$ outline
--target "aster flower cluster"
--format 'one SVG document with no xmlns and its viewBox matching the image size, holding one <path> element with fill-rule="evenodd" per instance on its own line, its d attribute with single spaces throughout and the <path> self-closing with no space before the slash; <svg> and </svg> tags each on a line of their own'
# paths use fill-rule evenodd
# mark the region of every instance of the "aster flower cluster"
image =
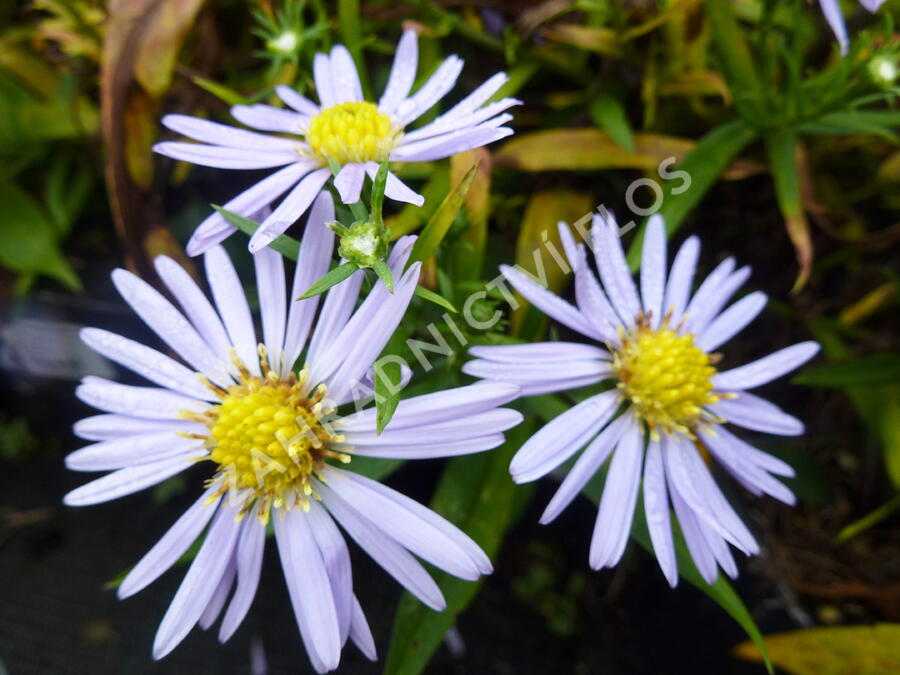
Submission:
<svg viewBox="0 0 900 675">
<path fill-rule="evenodd" d="M 348 639 L 368 658 L 376 659 L 375 641 L 354 587 L 350 540 L 426 606 L 441 612 L 447 602 L 421 561 L 470 582 L 493 571 L 487 553 L 461 529 L 430 509 L 357 470 L 359 457 L 424 461 L 490 451 L 504 444 L 506 432 L 524 420 L 521 412 L 508 406 L 519 398 L 595 387 L 590 395 L 540 429 L 518 449 L 508 470 L 516 483 L 533 482 L 576 458 L 540 520 L 554 520 L 605 466 L 607 475 L 588 557 L 592 568 L 614 567 L 624 554 L 640 498 L 659 565 L 672 587 L 677 583 L 676 524 L 704 580 L 738 573 L 730 546 L 752 556 L 760 545 L 717 485 L 709 466 L 714 460 L 751 492 L 793 504 L 793 494 L 777 477 L 792 476 L 791 466 L 745 442 L 725 425 L 786 436 L 802 434 L 803 423 L 750 392 L 812 359 L 818 345 L 803 342 L 738 367 L 717 351 L 761 313 L 767 298 L 756 291 L 725 307 L 750 275 L 729 257 L 693 290 L 700 243 L 688 237 L 667 272 L 665 223 L 653 216 L 646 229 L 638 288 L 632 280 L 612 217 L 595 215 L 589 241 L 578 244 L 566 225 L 559 232 L 575 279 L 575 305 L 555 295 L 517 268 L 501 266 L 501 274 L 526 300 L 576 336 L 570 341 L 475 346 L 462 370 L 473 383 L 399 399 L 385 426 L 376 392 L 377 360 L 402 323 L 418 287 L 424 257 L 414 257 L 415 236 L 392 238 L 380 215 L 383 197 L 420 206 L 424 199 L 393 172 L 392 163 L 431 162 L 508 137 L 514 98 L 495 98 L 508 77 L 499 72 L 424 126 L 409 128 L 452 90 L 463 62 L 451 55 L 413 92 L 418 63 L 416 34 L 408 29 L 398 44 L 387 84 L 378 102 L 365 100 L 351 53 L 340 44 L 313 59 L 316 103 L 287 85 L 275 91 L 287 108 L 261 104 L 233 106 L 231 116 L 253 131 L 184 115 L 165 115 L 162 124 L 192 140 L 159 142 L 155 151 L 178 160 L 221 169 L 276 169 L 273 173 L 234 197 L 197 227 L 186 248 L 203 265 L 209 296 L 182 265 L 162 255 L 153 262 L 164 292 L 122 268 L 112 273 L 112 285 L 160 341 L 153 347 L 100 328 L 84 328 L 80 336 L 90 348 L 146 381 L 137 386 L 86 376 L 75 395 L 99 412 L 76 423 L 75 434 L 89 443 L 64 460 L 71 471 L 104 473 L 64 496 L 69 507 L 95 505 L 138 492 L 182 473 L 196 489 L 195 501 L 122 580 L 117 595 L 125 599 L 149 586 L 198 546 L 153 640 L 153 658 L 167 656 L 198 625 L 205 630 L 219 622 L 218 639 L 227 642 L 247 616 L 263 575 L 263 554 L 272 533 L 303 645 L 317 672 L 336 670 Z M 249 242 L 260 314 L 257 327 L 243 283 L 221 243 L 237 230 L 233 218 L 261 219 Z M 288 261 L 269 245 L 300 220 L 305 220 L 292 280 Z M 333 193 L 365 215 L 352 224 L 337 222 Z M 360 204 L 366 176 L 373 181 L 369 209 Z"/>
</svg>

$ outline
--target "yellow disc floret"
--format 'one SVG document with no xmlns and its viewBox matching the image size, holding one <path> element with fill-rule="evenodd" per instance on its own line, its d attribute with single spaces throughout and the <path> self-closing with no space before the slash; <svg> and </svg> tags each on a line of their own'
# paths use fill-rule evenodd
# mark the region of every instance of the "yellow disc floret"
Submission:
<svg viewBox="0 0 900 675">
<path fill-rule="evenodd" d="M 719 400 L 720 396 L 714 393 L 711 378 L 717 372 L 709 355 L 694 345 L 694 335 L 678 333 L 665 325 L 653 330 L 642 321 L 631 333 L 623 334 L 621 348 L 613 352 L 613 364 L 619 381 L 618 386 L 623 395 L 634 407 L 656 436 L 660 429 L 669 433 L 674 431 L 693 436 L 691 430 L 697 426 L 704 414 L 703 407 Z"/>
<path fill-rule="evenodd" d="M 316 497 L 310 480 L 323 470 L 326 458 L 332 457 L 344 462 L 351 460 L 348 455 L 330 450 L 329 444 L 345 440 L 334 432 L 334 420 L 328 419 L 323 406 L 326 390 L 321 385 L 311 394 L 306 385 L 306 371 L 301 371 L 299 378 L 292 373 L 282 378 L 269 367 L 264 348 L 260 346 L 263 376 L 253 375 L 235 358 L 240 374 L 237 384 L 224 389 L 210 384 L 220 400 L 203 413 L 183 412 L 183 416 L 205 424 L 209 428 L 205 438 L 210 460 L 217 464 L 216 476 L 210 482 L 219 486 L 217 494 L 227 494 L 245 512 L 256 503 L 259 507 L 259 516 L 267 521 L 271 506 L 309 509 L 309 496 Z"/>
<path fill-rule="evenodd" d="M 326 161 L 330 158 L 340 165 L 356 162 L 381 162 L 388 157 L 399 136 L 399 130 L 394 128 L 388 115 L 379 111 L 376 105 L 370 102 L 347 102 L 326 108 L 312 118 L 307 129 L 306 138 L 315 154 Z"/>
</svg>

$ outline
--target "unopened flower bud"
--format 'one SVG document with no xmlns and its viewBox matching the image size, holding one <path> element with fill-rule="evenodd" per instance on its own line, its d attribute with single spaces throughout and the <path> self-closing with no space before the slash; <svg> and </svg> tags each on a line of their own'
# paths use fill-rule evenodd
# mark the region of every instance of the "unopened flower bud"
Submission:
<svg viewBox="0 0 900 675">
<path fill-rule="evenodd" d="M 353 262 L 362 267 L 370 267 L 384 258 L 388 250 L 388 238 L 386 229 L 372 222 L 357 222 L 352 224 L 341 237 L 338 254 L 348 261 Z"/>
</svg>

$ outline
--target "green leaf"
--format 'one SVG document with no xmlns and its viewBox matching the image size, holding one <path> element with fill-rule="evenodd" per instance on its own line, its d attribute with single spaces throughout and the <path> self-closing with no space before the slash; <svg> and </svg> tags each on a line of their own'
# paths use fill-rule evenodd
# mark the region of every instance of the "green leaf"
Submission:
<svg viewBox="0 0 900 675">
<path fill-rule="evenodd" d="M 379 436 L 391 419 L 396 409 L 400 399 L 402 371 L 401 365 L 396 358 L 390 358 L 398 355 L 404 347 L 404 334 L 402 330 L 398 330 L 393 335 L 383 351 L 382 356 L 374 363 L 375 385 L 376 420 L 376 431 Z"/>
<path fill-rule="evenodd" d="M 763 89 L 757 68 L 736 17 L 733 0 L 708 0 L 704 5 L 707 20 L 722 68 L 730 89 L 735 96 L 735 103 L 741 114 L 753 121 L 758 114 L 763 102 Z"/>
<path fill-rule="evenodd" d="M 407 264 L 407 268 L 415 262 L 428 260 L 434 254 L 450 228 L 463 204 L 465 196 L 479 165 L 475 164 L 466 174 L 463 178 L 445 198 L 424 228 L 413 247 Z"/>
<path fill-rule="evenodd" d="M 894 353 L 880 353 L 865 358 L 844 362 L 833 363 L 806 369 L 792 379 L 792 383 L 818 387 L 833 387 L 838 388 L 854 386 L 863 386 L 867 387 L 894 384 L 900 381 L 900 354 Z"/>
<path fill-rule="evenodd" d="M 46 141 L 75 138 L 86 138 L 96 132 L 99 126 L 99 114 L 95 106 L 87 99 L 62 100 L 27 102 L 14 105 L 0 98 L 0 145 L 13 146 Z"/>
<path fill-rule="evenodd" d="M 253 235 L 259 227 L 260 224 L 251 219 L 223 208 L 212 203 L 212 207 L 234 226 L 249 236 Z M 297 261 L 299 254 L 299 241 L 286 235 L 280 235 L 274 241 L 269 244 L 269 247 L 280 253 L 287 258 L 293 261 Z"/>
<path fill-rule="evenodd" d="M 359 0 L 338 0 L 337 17 L 343 42 L 351 54 L 359 76 L 364 95 L 364 100 L 371 100 L 371 89 L 368 82 L 367 73 L 361 52 L 360 5 Z"/>
<path fill-rule="evenodd" d="M 594 127 L 581 128 L 570 127 L 557 129 L 545 129 L 514 136 L 493 154 L 498 165 L 525 171 L 584 170 L 632 168 L 656 172 L 661 162 L 670 158 L 680 160 L 688 155 L 697 145 L 690 139 L 647 132 L 633 133 L 634 151 L 627 151 L 605 131 Z"/>
<path fill-rule="evenodd" d="M 527 420 L 507 433 L 507 441 L 503 446 L 489 452 L 454 458 L 448 461 L 430 507 L 458 526 L 476 541 L 489 557 L 495 558 L 504 534 L 516 517 L 531 493 L 531 486 L 518 486 L 509 478 L 508 465 L 513 455 L 534 430 L 533 420 Z M 455 621 L 458 614 L 466 608 L 480 588 L 481 582 L 468 582 L 439 571 L 435 577 L 443 591 L 447 604 L 445 612 L 435 612 L 405 592 L 398 607 L 384 672 L 388 675 L 416 675 L 424 671 L 431 656 Z"/>
<path fill-rule="evenodd" d="M 451 176 L 454 183 L 459 182 L 471 166 L 479 164 L 463 203 L 464 227 L 454 238 L 448 255 L 442 262 L 449 276 L 448 293 L 452 295 L 454 285 L 480 278 L 484 265 L 490 210 L 490 199 L 492 164 L 491 154 L 485 147 L 454 154 L 450 160 Z"/>
<path fill-rule="evenodd" d="M 230 105 L 243 105 L 248 103 L 247 99 L 242 95 L 234 90 L 226 86 L 209 79 L 199 76 L 192 76 L 191 79 L 194 84 L 221 100 Z"/>
<path fill-rule="evenodd" d="M 553 293 L 560 293 L 571 280 L 571 276 L 547 254 L 551 247 L 557 251 L 563 250 L 557 222 L 576 223 L 592 212 L 594 202 L 592 196 L 586 193 L 562 188 L 535 191 L 530 195 L 519 228 L 516 244 L 515 264 L 517 268 L 536 278 L 540 284 Z M 546 315 L 520 296 L 519 303 L 510 316 L 511 334 L 537 340 L 545 332 L 548 321 Z"/>
<path fill-rule="evenodd" d="M 454 313 L 458 313 L 458 311 L 451 302 L 439 294 L 421 286 L 417 286 L 414 292 L 416 296 L 433 303 Z"/>
<path fill-rule="evenodd" d="M 82 165 L 75 165 L 62 155 L 47 168 L 43 202 L 60 237 L 68 234 L 74 221 L 78 216 L 90 195 L 94 184 L 94 175 Z"/>
<path fill-rule="evenodd" d="M 378 170 L 375 177 L 371 194 L 371 207 L 370 211 L 372 220 L 377 223 L 382 224 L 382 210 L 387 179 L 389 171 L 389 160 L 386 158 L 379 166 Z"/>
<path fill-rule="evenodd" d="M 356 263 L 346 262 L 332 269 L 316 282 L 297 299 L 301 300 L 310 298 L 320 294 L 343 281 L 360 268 Z"/>
<path fill-rule="evenodd" d="M 841 529 L 833 540 L 834 544 L 838 545 L 842 544 L 874 526 L 900 509 L 900 495 L 897 495 L 886 503 L 876 509 L 865 516 L 849 524 Z"/>
<path fill-rule="evenodd" d="M 74 290 L 81 290 L 80 281 L 60 250 L 56 226 L 49 216 L 32 196 L 12 181 L 0 181 L 0 252 L 0 264 L 18 273 L 25 275 L 42 274 L 56 279 Z"/>
<path fill-rule="evenodd" d="M 608 133 L 613 140 L 629 152 L 635 152 L 635 143 L 631 128 L 623 105 L 620 99 L 608 92 L 603 92 L 591 102 L 589 109 L 592 118 L 599 127 Z"/>
<path fill-rule="evenodd" d="M 674 233 L 682 223 L 684 219 L 709 190 L 736 156 L 757 136 L 757 131 L 746 125 L 739 119 L 722 124 L 703 136 L 692 151 L 672 169 L 673 179 L 682 178 L 681 183 L 676 189 L 682 191 L 667 195 L 658 214 L 664 218 L 668 235 Z M 628 251 L 628 260 L 632 270 L 636 270 L 640 262 L 645 221 Z"/>
<path fill-rule="evenodd" d="M 900 126 L 900 111 L 874 110 L 853 110 L 828 113 L 811 122 L 805 123 L 797 129 L 801 132 L 828 135 L 868 134 L 881 136 L 887 140 L 895 142 L 899 139 L 893 128 Z"/>
<path fill-rule="evenodd" d="M 372 268 L 390 292 L 393 293 L 394 289 L 394 286 L 392 273 L 389 267 L 383 260 L 379 260 L 372 265 Z"/>
<path fill-rule="evenodd" d="M 779 128 L 768 133 L 765 138 L 770 170 L 774 181 L 776 197 L 791 241 L 794 246 L 800 270 L 794 285 L 794 291 L 800 290 L 808 279 L 813 259 L 813 252 L 808 223 L 800 194 L 800 182 L 796 162 L 796 135 L 791 129 Z"/>
</svg>

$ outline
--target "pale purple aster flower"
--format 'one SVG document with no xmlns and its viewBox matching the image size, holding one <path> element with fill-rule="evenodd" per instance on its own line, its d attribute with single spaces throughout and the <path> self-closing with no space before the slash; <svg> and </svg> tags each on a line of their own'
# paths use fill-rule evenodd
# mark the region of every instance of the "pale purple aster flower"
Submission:
<svg viewBox="0 0 900 675">
<path fill-rule="evenodd" d="M 377 103 L 364 101 L 358 74 L 349 51 L 342 45 L 335 46 L 329 54 L 316 54 L 313 71 L 319 105 L 284 85 L 275 89 L 289 110 L 261 104 L 233 106 L 231 113 L 239 122 L 267 134 L 244 130 L 185 115 L 166 115 L 162 121 L 168 127 L 200 143 L 162 142 L 153 149 L 167 156 L 192 163 L 226 169 L 259 169 L 283 167 L 225 204 L 226 209 L 248 216 L 288 193 L 250 240 L 250 252 L 255 252 L 275 239 L 302 215 L 331 176 L 328 158 L 342 167 L 334 182 L 344 204 L 358 201 L 366 174 L 373 179 L 382 160 L 409 162 L 432 161 L 487 144 L 513 134 L 504 124 L 513 118 L 504 111 L 520 102 L 510 97 L 487 103 L 508 79 L 504 72 L 495 74 L 449 110 L 422 127 L 411 131 L 406 128 L 441 100 L 454 87 L 464 62 L 455 55 L 448 57 L 414 94 L 410 93 L 417 72 L 418 60 L 416 32 L 407 30 L 399 42 L 386 88 Z M 186 249 L 191 256 L 201 253 L 228 237 L 236 229 L 217 212 L 199 224 Z M 425 199 L 389 172 L 385 193 L 388 198 L 421 206 Z"/>
<path fill-rule="evenodd" d="M 819 0 L 820 7 L 836 38 L 839 44 L 841 56 L 847 54 L 849 47 L 849 39 L 846 26 L 841 8 L 839 0 Z M 859 0 L 859 4 L 872 13 L 876 12 L 884 2 L 886 0 Z"/>
<path fill-rule="evenodd" d="M 643 476 L 643 506 L 656 558 L 672 587 L 678 576 L 669 509 L 671 503 L 690 552 L 702 577 L 712 584 L 720 567 L 733 577 L 737 571 L 728 543 L 749 555 L 759 552 L 754 538 L 717 486 L 704 458 L 708 453 L 753 494 L 768 494 L 789 504 L 795 500 L 790 490 L 771 475 L 793 476 L 791 466 L 749 445 L 723 426 L 727 423 L 757 431 L 790 436 L 803 433 L 803 423 L 748 391 L 801 366 L 820 349 L 814 341 L 797 344 L 745 365 L 718 373 L 716 350 L 746 326 L 765 307 L 766 295 L 754 292 L 723 309 L 730 298 L 749 277 L 749 267 L 736 268 L 733 258 L 724 261 L 690 294 L 700 243 L 691 236 L 677 253 L 667 279 L 665 230 L 661 217 L 652 217 L 645 233 L 639 291 L 630 274 L 614 222 L 595 215 L 591 235 L 600 281 L 589 267 L 584 243 L 577 246 L 566 224 L 559 225 L 562 240 L 575 273 L 576 305 L 569 304 L 515 268 L 500 267 L 505 279 L 535 307 L 588 339 L 587 343 L 564 342 L 474 347 L 469 351 L 477 357 L 462 369 L 473 376 L 519 384 L 524 396 L 561 391 L 609 381 L 613 388 L 585 399 L 544 426 L 516 454 L 509 468 L 516 482 L 529 482 L 546 475 L 584 448 L 540 519 L 543 524 L 552 521 L 575 497 L 607 460 L 611 459 L 590 548 L 589 564 L 595 569 L 614 566 L 623 554 L 630 532 Z"/>
<path fill-rule="evenodd" d="M 258 344 L 251 312 L 233 265 L 221 246 L 210 249 L 203 257 L 212 303 L 183 268 L 167 257 L 156 258 L 156 270 L 180 309 L 135 275 L 120 269 L 111 278 L 124 299 L 183 363 L 130 339 L 95 327 L 82 330 L 83 340 L 96 351 L 150 381 L 155 386 L 129 386 L 96 377 L 85 377 L 76 396 L 104 413 L 78 421 L 74 433 L 93 443 L 66 456 L 70 470 L 111 472 L 68 493 L 64 500 L 70 507 L 97 504 L 145 489 L 199 464 L 209 469 L 204 492 L 125 577 L 118 590 L 120 599 L 136 594 L 173 566 L 200 536 L 202 543 L 162 621 L 154 641 L 153 658 L 164 658 L 197 623 L 206 630 L 223 614 L 218 636 L 223 643 L 235 632 L 248 611 L 260 579 L 267 522 L 271 519 L 289 595 L 309 658 L 319 673 L 335 669 L 348 637 L 371 659 L 375 658 L 374 640 L 354 591 L 348 548 L 338 525 L 403 586 L 430 607 L 441 611 L 446 605 L 439 587 L 414 556 L 468 581 L 491 572 L 491 563 L 476 543 L 451 523 L 397 491 L 352 471 L 355 456 L 413 459 L 461 455 L 490 449 L 503 443 L 503 432 L 521 420 L 519 412 L 499 407 L 517 396 L 517 386 L 501 383 L 481 383 L 401 400 L 387 429 L 377 435 L 375 409 L 362 404 L 346 413 L 346 406 L 371 392 L 371 366 L 403 317 L 418 279 L 419 263 L 404 271 L 414 237 L 399 239 L 389 259 L 397 283 L 393 294 L 379 283 L 356 309 L 363 272 L 330 289 L 316 318 L 318 298 L 290 302 L 326 271 L 334 238 L 325 223 L 334 217 L 331 197 L 325 192 L 312 207 L 289 296 L 282 256 L 266 247 L 254 257 L 261 310 L 262 341 Z M 292 366 L 299 358 L 303 366 L 296 374 Z M 348 462 L 350 471 L 333 465 Z"/>
</svg>

